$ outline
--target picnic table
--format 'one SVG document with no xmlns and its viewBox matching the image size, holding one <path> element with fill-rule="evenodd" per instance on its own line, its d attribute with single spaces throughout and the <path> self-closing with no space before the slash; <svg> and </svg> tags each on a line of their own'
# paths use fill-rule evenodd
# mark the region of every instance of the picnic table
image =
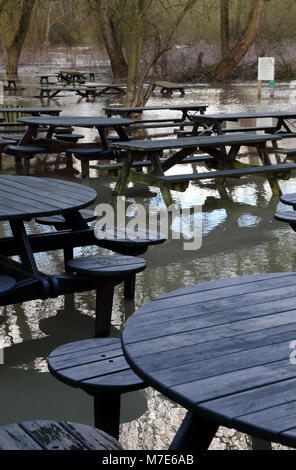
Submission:
<svg viewBox="0 0 296 470">
<path fill-rule="evenodd" d="M 94 81 L 95 75 L 93 72 L 82 72 L 75 70 L 61 70 L 57 73 L 57 77 L 59 81 L 64 81 L 67 83 L 83 83 L 87 80 L 87 76 L 89 76 L 90 81 Z"/>
<path fill-rule="evenodd" d="M 34 252 L 46 251 L 56 249 L 61 249 L 66 245 L 72 243 L 83 246 L 87 244 L 96 244 L 93 232 L 84 221 L 79 211 L 93 203 L 96 198 L 96 193 L 93 189 L 80 184 L 48 178 L 36 178 L 24 176 L 0 175 L 0 221 L 8 221 L 12 232 L 13 236 L 0 239 L 0 259 L 1 273 L 12 276 L 17 282 L 15 289 L 12 294 L 1 297 L 1 305 L 39 298 L 46 298 L 62 294 L 63 290 L 73 292 L 80 289 L 78 282 L 66 276 L 52 276 L 39 271 L 34 256 Z M 62 214 L 69 223 L 70 230 L 65 233 L 50 233 L 38 235 L 28 235 L 24 223 L 41 216 L 49 216 Z M 17 254 L 20 258 L 20 262 L 12 261 L 9 257 Z M 59 240 L 55 235 L 62 235 Z"/>
<path fill-rule="evenodd" d="M 296 367 L 290 356 L 293 351 L 291 343 L 296 337 L 295 301 L 296 273 L 288 273 L 262 274 L 210 281 L 174 291 L 153 300 L 140 308 L 128 319 L 122 335 L 123 352 L 130 366 L 146 384 L 151 386 L 173 401 L 186 408 L 188 412 L 171 445 L 170 450 L 202 451 L 208 448 L 220 425 L 237 430 L 255 437 L 255 447 L 268 447 L 262 440 L 276 442 L 296 448 Z"/>
<path fill-rule="evenodd" d="M 219 182 L 227 177 L 238 177 L 250 174 L 266 175 L 274 193 L 279 193 L 280 189 L 275 177 L 275 173 L 288 172 L 296 168 L 295 164 L 288 164 L 272 165 L 266 146 L 268 141 L 273 142 L 283 137 L 277 134 L 231 134 L 229 135 L 207 136 L 196 136 L 176 139 L 134 140 L 127 142 L 113 142 L 110 147 L 128 151 L 128 153 L 123 163 L 114 192 L 118 195 L 123 194 L 127 181 L 159 187 L 166 204 L 172 204 L 170 189 L 184 191 L 187 187 L 189 181 L 199 181 L 203 179 L 216 178 Z M 226 166 L 227 169 L 188 174 L 181 174 L 166 176 L 165 172 L 176 165 L 186 161 L 186 157 L 194 153 L 197 149 L 204 150 L 211 161 L 216 160 L 221 168 Z M 241 146 L 250 146 L 256 148 L 263 166 L 252 166 L 235 161 Z M 139 155 L 149 155 L 152 167 L 151 171 L 146 174 L 132 169 L 133 165 Z M 167 150 L 180 149 L 162 162 L 163 151 Z M 196 157 L 196 162 L 200 161 L 204 157 Z M 227 153 L 226 146 L 231 148 Z"/>
<path fill-rule="evenodd" d="M 109 150 L 110 146 L 105 130 L 112 127 L 117 133 L 119 138 L 123 141 L 129 139 L 124 128 L 134 121 L 128 119 L 85 116 L 39 116 L 37 117 L 29 117 L 19 118 L 18 122 L 28 126 L 27 132 L 24 134 L 23 138 L 19 143 L 19 145 L 34 145 L 32 138 L 36 137 L 38 128 L 40 126 L 47 126 L 48 130 L 47 129 L 46 139 L 51 139 L 57 127 L 71 127 L 96 128 L 99 134 L 101 140 L 101 144 L 93 143 L 95 144 L 70 144 L 66 142 L 62 143 L 54 140 L 50 141 L 48 140 L 44 142 L 48 149 L 49 153 L 52 152 L 54 153 L 63 151 L 69 147 L 75 147 L 82 148 L 88 146 L 102 147 Z"/>
<path fill-rule="evenodd" d="M 215 133 L 219 135 L 225 133 L 255 131 L 263 130 L 267 133 L 280 133 L 285 135 L 285 137 L 294 137 L 296 130 L 294 124 L 289 123 L 289 119 L 296 119 L 296 112 L 291 112 L 266 111 L 262 112 L 227 113 L 211 114 L 206 114 L 203 116 L 189 116 L 189 120 L 193 123 L 193 134 Z M 268 126 L 263 124 L 258 126 L 232 127 L 233 128 L 222 127 L 222 124 L 226 122 L 236 122 L 240 120 L 253 119 L 265 119 L 267 118 L 272 118 L 276 120 L 275 125 Z M 198 130 L 201 126 L 202 130 Z"/>
<path fill-rule="evenodd" d="M 102 158 L 111 159 L 115 158 L 114 150 L 111 149 L 107 133 L 107 129 L 114 129 L 118 136 L 119 140 L 128 140 L 128 136 L 124 128 L 132 122 L 131 120 L 100 117 L 74 116 L 40 116 L 38 117 L 26 117 L 17 119 L 19 123 L 28 126 L 26 131 L 23 136 L 13 148 L 13 154 L 19 158 L 25 158 L 21 156 L 27 151 L 28 159 L 27 164 L 36 154 L 45 153 L 56 153 L 67 152 L 68 149 L 72 151 L 66 155 L 67 165 L 71 166 L 72 160 L 72 154 L 81 149 L 81 155 L 76 157 L 87 163 L 90 159 L 95 160 Z M 60 127 L 65 128 L 69 127 L 96 128 L 100 138 L 100 143 L 95 142 L 87 143 L 73 143 L 61 136 L 54 137 L 55 129 Z M 36 141 L 38 130 L 42 126 L 47 128 L 44 138 L 40 138 Z M 29 174 L 29 168 L 25 167 L 26 174 Z"/>
<path fill-rule="evenodd" d="M 78 95 L 85 98 L 89 98 L 90 97 L 95 98 L 104 94 L 124 94 L 125 92 L 124 88 L 120 85 L 104 84 L 92 82 L 93 83 L 87 83 L 80 85 L 69 86 L 68 84 L 64 86 L 50 85 L 39 87 L 40 92 L 38 97 L 42 100 L 45 96 L 48 99 L 52 99 L 59 95 L 62 92 L 73 92 Z"/>
<path fill-rule="evenodd" d="M 118 115 L 124 118 L 128 118 L 131 115 L 137 113 L 142 113 L 145 111 L 165 111 L 169 110 L 180 111 L 183 115 L 179 118 L 170 119 L 178 122 L 180 121 L 184 121 L 189 115 L 197 113 L 204 114 L 207 108 L 207 105 L 200 105 L 192 104 L 190 105 L 166 106 L 155 106 L 133 107 L 104 107 L 103 109 L 108 117 L 112 117 L 114 115 Z M 138 122 L 148 122 L 142 120 Z M 153 122 L 156 120 L 152 120 Z"/>
</svg>

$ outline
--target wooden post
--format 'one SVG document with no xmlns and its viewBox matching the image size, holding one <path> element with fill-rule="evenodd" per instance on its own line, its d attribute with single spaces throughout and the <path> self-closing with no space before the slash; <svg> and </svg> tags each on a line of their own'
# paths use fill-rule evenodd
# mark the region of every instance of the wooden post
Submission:
<svg viewBox="0 0 296 470">
<path fill-rule="evenodd" d="M 258 80 L 258 86 L 257 97 L 260 98 L 261 98 L 261 80 Z"/>
</svg>

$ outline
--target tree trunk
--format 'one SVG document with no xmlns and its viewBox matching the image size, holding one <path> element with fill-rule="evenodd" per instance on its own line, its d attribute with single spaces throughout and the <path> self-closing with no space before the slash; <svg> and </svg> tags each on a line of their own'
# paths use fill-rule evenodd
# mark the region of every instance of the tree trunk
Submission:
<svg viewBox="0 0 296 470">
<path fill-rule="evenodd" d="M 22 48 L 29 26 L 32 12 L 34 6 L 35 0 L 24 0 L 22 8 L 21 15 L 14 37 L 12 41 L 7 49 L 8 61 L 6 67 L 6 72 L 12 74 L 17 74 L 19 61 L 20 56 Z"/>
<path fill-rule="evenodd" d="M 241 60 L 247 52 L 252 44 L 259 30 L 260 24 L 261 22 L 264 4 L 264 0 L 253 0 L 253 5 L 251 14 L 250 19 L 246 28 L 243 34 L 239 40 L 233 48 L 229 52 L 225 58 L 219 64 L 215 74 L 215 79 L 220 80 L 225 80 L 233 69 L 239 64 Z"/>
<path fill-rule="evenodd" d="M 114 78 L 126 78 L 128 71 L 128 67 L 127 63 L 123 54 L 122 48 L 117 39 L 110 17 L 108 5 L 108 0 L 101 0 L 100 5 L 100 15 L 102 31 L 105 44 L 110 60 L 113 74 Z"/>
<path fill-rule="evenodd" d="M 49 2 L 48 5 L 47 15 L 46 22 L 45 33 L 44 44 L 43 44 L 46 49 L 48 49 L 49 45 L 49 38 L 51 26 L 51 16 L 52 6 L 52 2 Z"/>
<path fill-rule="evenodd" d="M 143 47 L 143 18 L 139 11 L 138 13 L 134 18 L 134 23 L 129 35 L 129 44 L 127 48 L 128 50 L 128 73 L 127 80 L 126 93 L 124 101 L 124 106 L 141 106 L 142 102 L 142 96 L 136 96 L 138 95 L 137 91 L 138 87 L 141 77 L 142 73 L 141 64 L 141 59 Z M 144 88 L 141 93 L 144 94 Z"/>
<path fill-rule="evenodd" d="M 222 58 L 225 57 L 229 50 L 229 0 L 220 0 L 220 15 L 221 21 L 220 26 L 221 48 L 221 54 Z"/>
</svg>

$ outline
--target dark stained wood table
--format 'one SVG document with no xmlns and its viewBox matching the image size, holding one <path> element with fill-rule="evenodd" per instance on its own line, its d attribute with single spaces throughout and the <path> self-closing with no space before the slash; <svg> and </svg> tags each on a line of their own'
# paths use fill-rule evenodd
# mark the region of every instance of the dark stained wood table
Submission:
<svg viewBox="0 0 296 470">
<path fill-rule="evenodd" d="M 174 120 L 177 121 L 184 121 L 192 113 L 199 113 L 204 114 L 208 106 L 206 105 L 201 105 L 191 104 L 193 105 L 165 106 L 155 106 L 133 107 L 107 107 L 103 108 L 108 118 L 114 115 L 118 115 L 124 118 L 128 118 L 131 115 L 135 113 L 143 113 L 143 111 L 173 110 L 182 112 L 182 117 Z"/>
<path fill-rule="evenodd" d="M 265 111 L 263 112 L 226 113 L 212 114 L 205 114 L 202 116 L 188 116 L 194 125 L 193 128 L 193 133 L 200 133 L 200 134 L 212 132 L 220 135 L 226 132 L 239 132 L 263 130 L 268 133 L 280 133 L 284 136 L 290 136 L 290 134 L 295 134 L 296 130 L 295 125 L 288 122 L 290 118 L 296 120 L 296 113 L 294 112 Z M 240 120 L 260 119 L 264 119 L 266 118 L 273 118 L 277 121 L 275 125 L 269 126 L 263 124 L 260 126 L 231 128 L 222 128 L 222 124 L 228 121 L 231 122 L 236 122 Z"/>
<path fill-rule="evenodd" d="M 294 356 L 296 333 L 296 273 L 273 273 L 231 278 L 202 283 L 168 293 L 142 306 L 127 322 L 122 335 L 123 351 L 128 363 L 143 381 L 188 410 L 187 414 L 171 445 L 171 450 L 204 450 L 208 448 L 220 425 L 235 429 L 261 439 L 296 447 L 296 365 Z"/>
<path fill-rule="evenodd" d="M 32 145 L 32 138 L 37 137 L 38 127 L 41 126 L 48 126 L 48 131 L 46 135 L 46 139 L 51 139 L 55 131 L 55 127 L 71 127 L 92 128 L 96 128 L 99 134 L 101 141 L 101 145 L 103 149 L 111 151 L 106 132 L 106 129 L 111 128 L 115 130 L 121 140 L 125 141 L 129 139 L 129 138 L 124 128 L 134 121 L 127 119 L 86 116 L 51 116 L 47 117 L 29 117 L 19 118 L 18 122 L 28 125 L 28 129 L 23 138 L 18 144 L 21 145 Z M 53 142 L 51 143 L 42 142 L 42 146 L 45 145 L 49 152 L 59 152 L 64 151 L 68 148 L 80 147 L 89 147 L 90 144 L 69 144 L 69 142 L 58 143 Z M 92 144 L 94 146 L 99 147 L 99 144 Z"/>
<path fill-rule="evenodd" d="M 87 236 L 91 235 L 95 239 L 93 232 L 84 220 L 79 211 L 93 203 L 96 199 L 96 193 L 93 189 L 83 185 L 66 181 L 47 178 L 39 178 L 24 176 L 0 175 L 0 221 L 9 221 L 13 237 L 0 238 L 0 257 L 1 273 L 10 275 L 19 281 L 13 294 L 14 304 L 18 299 L 37 298 L 46 298 L 59 289 L 59 283 L 52 277 L 39 272 L 33 253 L 39 251 L 47 251 L 53 249 L 60 249 L 69 243 L 76 236 L 80 233 L 81 243 L 87 243 Z M 57 215 L 62 213 L 71 230 L 66 232 L 61 240 L 55 241 L 54 235 L 62 235 L 58 233 L 52 233 L 37 235 L 28 235 L 24 223 L 37 217 Z M 13 261 L 8 257 L 17 254 L 20 258 L 20 262 Z"/>
<path fill-rule="evenodd" d="M 294 164 L 272 165 L 266 146 L 268 141 L 272 142 L 282 138 L 279 134 L 248 134 L 237 134 L 209 136 L 195 136 L 182 138 L 146 140 L 132 140 L 128 142 L 113 142 L 110 147 L 128 151 L 119 175 L 115 189 L 115 194 L 122 195 L 128 181 L 160 187 L 164 200 L 168 205 L 172 203 L 172 198 L 170 192 L 171 188 L 181 191 L 186 189 L 189 181 L 213 178 L 239 177 L 249 174 L 289 171 L 296 167 Z M 210 171 L 199 173 L 188 173 L 167 176 L 164 172 L 183 162 L 186 157 L 194 153 L 197 149 L 203 150 L 228 169 L 219 171 Z M 263 166 L 252 167 L 248 164 L 235 161 L 240 149 L 243 145 L 256 148 Z M 140 155 L 149 155 L 152 165 L 152 170 L 146 174 L 133 170 L 133 163 Z M 279 183 L 272 178 L 268 180 L 274 193 L 280 193 Z M 164 150 L 176 149 L 176 153 L 161 161 Z M 226 146 L 231 147 L 227 152 Z"/>
</svg>

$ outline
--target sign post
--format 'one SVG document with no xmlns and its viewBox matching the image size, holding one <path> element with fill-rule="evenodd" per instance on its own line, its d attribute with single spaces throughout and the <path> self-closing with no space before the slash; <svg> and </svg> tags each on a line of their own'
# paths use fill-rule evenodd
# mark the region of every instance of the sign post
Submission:
<svg viewBox="0 0 296 470">
<path fill-rule="evenodd" d="M 275 59 L 272 57 L 259 57 L 258 60 L 258 96 L 260 99 L 261 95 L 261 82 L 264 81 L 269 81 L 270 95 L 270 97 L 274 97 L 274 79 L 275 63 Z"/>
</svg>

